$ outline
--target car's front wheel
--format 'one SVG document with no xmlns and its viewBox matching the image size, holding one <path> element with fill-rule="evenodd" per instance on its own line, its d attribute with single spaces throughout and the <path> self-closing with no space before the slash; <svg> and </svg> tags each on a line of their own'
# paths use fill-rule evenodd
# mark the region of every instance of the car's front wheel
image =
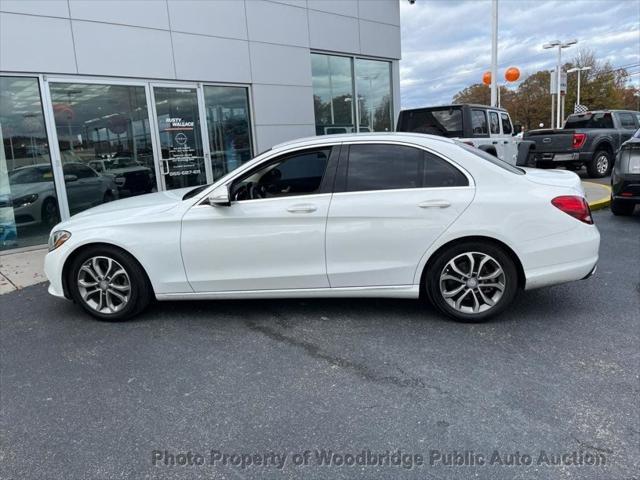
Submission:
<svg viewBox="0 0 640 480">
<path fill-rule="evenodd" d="M 460 321 L 477 322 L 485 320 L 502 312 L 512 301 L 518 289 L 518 279 L 517 270 L 513 260 L 503 249 L 488 242 L 465 242 L 444 249 L 429 267 L 425 279 L 425 289 L 431 302 L 442 312 Z"/>
<path fill-rule="evenodd" d="M 115 247 L 105 245 L 89 247 L 74 257 L 68 272 L 67 284 L 73 300 L 80 305 L 89 313 L 100 320 L 111 321 L 121 321 L 140 313 L 148 304 L 152 295 L 152 290 L 146 275 L 139 263 L 129 254 Z"/>
</svg>

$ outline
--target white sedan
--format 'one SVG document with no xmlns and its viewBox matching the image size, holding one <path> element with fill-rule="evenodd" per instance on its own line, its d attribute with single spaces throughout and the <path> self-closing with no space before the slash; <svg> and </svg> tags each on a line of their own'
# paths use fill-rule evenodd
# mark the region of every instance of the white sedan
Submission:
<svg viewBox="0 0 640 480">
<path fill-rule="evenodd" d="M 595 271 L 600 239 L 577 174 L 562 170 L 521 169 L 456 141 L 430 135 L 389 133 L 313 137 L 278 145 L 208 186 L 149 194 L 105 204 L 74 216 L 53 229 L 45 262 L 50 294 L 71 299 L 102 320 L 122 320 L 141 312 L 152 299 L 167 300 L 320 297 L 388 297 L 414 299 L 425 296 L 442 312 L 462 321 L 480 321 L 505 310 L 519 291 L 587 278 Z"/>
</svg>

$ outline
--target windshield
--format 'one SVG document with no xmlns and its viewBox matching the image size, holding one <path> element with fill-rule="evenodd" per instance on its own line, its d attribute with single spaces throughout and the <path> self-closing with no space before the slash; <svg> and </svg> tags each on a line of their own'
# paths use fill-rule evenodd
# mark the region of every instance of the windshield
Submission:
<svg viewBox="0 0 640 480">
<path fill-rule="evenodd" d="M 633 138 L 637 138 L 640 139 L 640 129 L 638 129 L 635 133 L 633 137 Z"/>
<path fill-rule="evenodd" d="M 463 137 L 462 112 L 461 108 L 454 108 L 448 107 L 440 109 L 420 109 L 403 111 L 401 119 L 401 124 L 398 130 L 405 132 L 422 133 L 450 137 Z"/>
<path fill-rule="evenodd" d="M 51 168 L 47 166 L 37 167 L 32 167 L 22 168 L 9 172 L 9 181 L 12 185 L 33 183 L 52 182 L 53 177 Z"/>
<path fill-rule="evenodd" d="M 502 160 L 497 157 L 479 149 L 458 141 L 455 141 L 456 144 L 471 153 L 503 169 L 515 174 L 522 175 L 526 173 L 523 169 L 512 165 Z"/>
<path fill-rule="evenodd" d="M 614 128 L 612 116 L 610 112 L 602 112 L 598 113 L 573 114 L 568 117 L 563 129 L 601 128 Z"/>
</svg>

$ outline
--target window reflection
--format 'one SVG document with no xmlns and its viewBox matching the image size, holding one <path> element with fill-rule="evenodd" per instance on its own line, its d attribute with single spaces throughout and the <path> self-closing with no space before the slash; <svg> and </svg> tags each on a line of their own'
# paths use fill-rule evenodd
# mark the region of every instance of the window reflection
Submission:
<svg viewBox="0 0 640 480">
<path fill-rule="evenodd" d="M 316 54 L 312 54 L 312 74 L 314 97 L 314 107 L 316 123 L 316 135 L 343 133 L 351 133 L 355 131 L 354 121 L 353 88 L 353 80 L 351 58 Z"/>
<path fill-rule="evenodd" d="M 0 249 L 29 246 L 45 243 L 51 227 L 59 221 L 59 212 L 51 165 L 38 82 L 36 78 L 16 77 L 0 77 L 0 141 L 3 145 L 0 149 Z"/>
<path fill-rule="evenodd" d="M 391 66 L 390 62 L 320 54 L 312 54 L 312 74 L 314 98 L 314 109 L 317 135 L 344 133 L 380 131 L 393 131 L 392 121 L 391 84 Z M 354 105 L 354 88 L 357 93 Z"/>
<path fill-rule="evenodd" d="M 392 131 L 391 121 L 392 117 L 391 104 L 391 80 L 390 63 L 371 60 L 355 59 L 356 87 L 358 94 L 359 132 L 380 131 Z"/>
<path fill-rule="evenodd" d="M 119 198 L 154 191 L 156 182 L 145 89 L 137 86 L 55 83 L 50 85 L 50 90 L 70 212 L 72 214 L 93 206 Z"/>
<path fill-rule="evenodd" d="M 214 86 L 205 86 L 204 91 L 208 133 L 210 145 L 213 176 L 214 181 L 241 165 L 252 157 L 249 105 L 247 89 L 242 87 Z"/>
</svg>

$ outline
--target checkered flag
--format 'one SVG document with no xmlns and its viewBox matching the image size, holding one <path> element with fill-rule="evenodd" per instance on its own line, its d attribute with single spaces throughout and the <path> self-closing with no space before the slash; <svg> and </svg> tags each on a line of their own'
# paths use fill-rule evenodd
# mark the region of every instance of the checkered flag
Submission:
<svg viewBox="0 0 640 480">
<path fill-rule="evenodd" d="M 588 111 L 588 107 L 584 105 L 576 104 L 575 103 L 574 112 L 575 113 L 583 113 Z"/>
</svg>

